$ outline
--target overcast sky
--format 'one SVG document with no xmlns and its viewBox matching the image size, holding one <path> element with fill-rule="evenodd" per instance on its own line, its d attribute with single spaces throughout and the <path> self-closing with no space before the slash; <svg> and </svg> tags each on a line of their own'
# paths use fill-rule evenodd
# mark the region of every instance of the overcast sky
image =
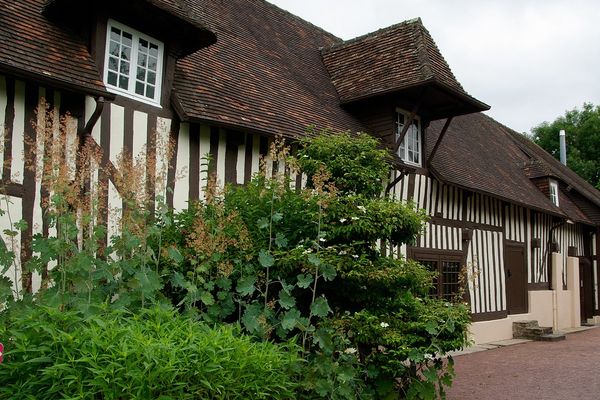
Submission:
<svg viewBox="0 0 600 400">
<path fill-rule="evenodd" d="M 543 121 L 551 121 L 568 110 L 581 106 L 585 102 L 600 104 L 600 1 L 595 0 L 332 0 L 268 0 L 275 4 L 344 39 L 350 39 L 405 20 L 420 17 L 455 74 L 467 92 L 491 106 L 490 116 L 518 131 L 526 132 Z"/>
</svg>

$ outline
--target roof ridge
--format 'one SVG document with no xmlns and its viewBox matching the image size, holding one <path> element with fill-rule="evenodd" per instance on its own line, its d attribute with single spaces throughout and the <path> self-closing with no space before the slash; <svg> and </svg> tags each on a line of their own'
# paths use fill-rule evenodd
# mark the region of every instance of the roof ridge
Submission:
<svg viewBox="0 0 600 400">
<path fill-rule="evenodd" d="M 425 41 L 424 34 L 424 27 L 421 20 L 419 18 L 418 22 L 420 23 L 416 27 L 414 41 L 418 59 L 421 65 L 420 72 L 422 76 L 423 80 L 435 78 L 435 76 L 431 67 L 431 59 L 428 53 L 427 45 Z"/>
<path fill-rule="evenodd" d="M 402 27 L 417 23 L 422 25 L 421 17 L 417 17 L 411 19 L 400 22 L 381 29 L 364 34 L 351 39 L 346 40 L 328 47 L 321 49 L 322 53 L 326 53 L 334 51 L 338 49 L 367 39 L 374 38 L 378 35 L 389 32 Z"/>
</svg>

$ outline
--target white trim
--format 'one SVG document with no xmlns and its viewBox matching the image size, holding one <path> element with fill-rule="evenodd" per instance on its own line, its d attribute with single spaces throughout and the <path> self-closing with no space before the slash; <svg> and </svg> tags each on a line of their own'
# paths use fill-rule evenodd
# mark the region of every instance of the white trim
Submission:
<svg viewBox="0 0 600 400">
<path fill-rule="evenodd" d="M 415 116 L 412 123 L 416 123 L 417 129 L 417 144 L 418 150 L 419 162 L 409 161 L 406 153 L 407 151 L 405 146 L 405 154 L 400 154 L 402 143 L 398 148 L 398 156 L 402 159 L 405 164 L 419 167 L 422 165 L 423 155 L 423 138 L 421 126 L 421 121 L 419 117 Z M 410 113 L 398 107 L 397 106 L 396 110 L 394 126 L 394 136 L 397 141 L 400 132 L 398 132 L 398 114 L 404 115 L 404 124 L 409 119 Z M 404 138 L 403 143 L 405 142 L 411 132 L 409 129 L 406 134 Z"/>
<path fill-rule="evenodd" d="M 105 50 L 104 70 L 103 79 L 108 92 L 122 95 L 129 98 L 161 108 L 160 104 L 162 89 L 164 50 L 164 43 L 118 22 L 109 18 L 107 24 Z M 110 55 L 111 29 L 113 27 L 132 35 L 132 43 L 128 79 L 128 89 L 126 90 L 108 83 L 108 77 L 109 71 L 108 64 Z M 141 39 L 158 46 L 156 77 L 154 99 L 135 93 L 135 87 L 140 38 Z"/>
<path fill-rule="evenodd" d="M 558 185 L 556 181 L 550 180 L 549 183 L 549 193 L 550 199 L 558 208 L 559 204 L 559 196 Z"/>
</svg>

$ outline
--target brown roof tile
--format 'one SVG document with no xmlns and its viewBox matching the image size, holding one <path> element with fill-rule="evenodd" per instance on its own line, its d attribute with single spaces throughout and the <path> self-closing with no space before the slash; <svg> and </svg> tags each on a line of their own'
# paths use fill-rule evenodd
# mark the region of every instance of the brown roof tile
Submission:
<svg viewBox="0 0 600 400">
<path fill-rule="evenodd" d="M 443 180 L 473 190 L 490 194 L 508 201 L 548 212 L 565 216 L 577 222 L 596 224 L 600 221 L 600 208 L 596 202 L 600 200 L 600 192 L 594 188 L 527 138 L 481 113 L 454 118 L 432 163 L 432 170 Z M 553 177 L 561 180 L 559 199 L 560 209 L 555 206 L 546 195 L 539 190 L 532 180 L 542 177 Z M 435 121 L 427 130 L 427 143 L 435 143 L 443 123 Z"/>
<path fill-rule="evenodd" d="M 28 77 L 35 77 L 40 80 L 62 86 L 84 90 L 91 93 L 107 95 L 105 88 L 97 68 L 82 40 L 47 20 L 41 13 L 44 0 L 0 0 L 0 69 L 9 72 Z"/>
<path fill-rule="evenodd" d="M 563 165 L 559 161 L 528 138 L 520 134 L 513 132 L 513 138 L 522 150 L 530 154 L 531 158 L 543 166 L 539 172 L 540 176 L 549 176 L 554 177 L 562 181 L 567 185 L 571 186 L 595 204 L 600 207 L 600 191 L 595 188 L 569 168 Z"/>
<path fill-rule="evenodd" d="M 321 58 L 319 48 L 339 42 L 338 38 L 307 22 L 262 0 L 209 1 L 206 11 L 218 38 L 217 43 L 207 48 L 202 49 L 178 62 L 175 81 L 176 97 L 185 119 L 204 120 L 240 128 L 290 136 L 302 135 L 310 124 L 320 129 L 348 130 L 357 131 L 365 129 L 357 120 L 340 107 L 336 91 L 329 79 Z"/>
<path fill-rule="evenodd" d="M 523 169 L 530 159 L 512 139 L 512 131 L 484 114 L 477 113 L 454 118 L 432 162 L 432 168 L 437 176 L 444 181 L 472 190 L 485 193 L 515 203 L 558 215 L 564 215 L 536 186 L 526 175 Z M 427 143 L 435 143 L 443 125 L 442 121 L 435 121 L 427 130 Z"/>
<path fill-rule="evenodd" d="M 324 62 L 340 97 L 342 104 L 420 85 L 433 83 L 469 101 L 480 110 L 490 108 L 467 94 L 455 77 L 429 33 L 424 27 L 420 19 L 413 19 L 349 41 L 333 45 L 322 50 Z"/>
</svg>

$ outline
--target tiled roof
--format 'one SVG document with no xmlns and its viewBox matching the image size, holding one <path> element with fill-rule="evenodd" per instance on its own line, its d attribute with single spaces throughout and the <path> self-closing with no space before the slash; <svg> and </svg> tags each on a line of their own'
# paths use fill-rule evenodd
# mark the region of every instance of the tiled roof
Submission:
<svg viewBox="0 0 600 400">
<path fill-rule="evenodd" d="M 41 13 L 45 0 L 0 0 L 0 70 L 28 77 L 33 76 L 42 81 L 50 82 L 59 86 L 83 89 L 89 92 L 99 94 L 107 94 L 97 68 L 90 55 L 84 42 L 74 35 L 62 29 L 45 18 Z"/>
<path fill-rule="evenodd" d="M 429 83 L 434 83 L 479 106 L 483 109 L 487 109 L 486 105 L 468 95 L 453 74 L 429 33 L 424 27 L 420 19 L 413 19 L 352 40 L 331 46 L 322 50 L 323 58 L 325 64 L 342 102 L 345 103 Z"/>
<path fill-rule="evenodd" d="M 537 187 L 526 175 L 523 168 L 529 161 L 529 157 L 520 149 L 512 138 L 513 132 L 484 114 L 478 113 L 454 118 L 431 164 L 434 173 L 443 181 L 476 191 L 485 193 L 515 203 L 558 215 L 563 214 Z M 427 143 L 435 144 L 444 123 L 435 121 L 427 130 Z"/>
<path fill-rule="evenodd" d="M 363 126 L 339 105 L 338 96 L 323 64 L 319 48 L 341 42 L 338 38 L 307 22 L 262 0 L 229 0 L 208 2 L 207 15 L 218 38 L 217 43 L 207 48 L 202 49 L 178 62 L 175 80 L 175 94 L 182 117 L 191 120 L 203 120 L 239 128 L 287 136 L 303 135 L 307 126 L 312 125 L 319 129 L 350 130 L 355 131 L 364 130 Z"/>
<path fill-rule="evenodd" d="M 454 118 L 431 165 L 434 172 L 441 180 L 476 191 L 486 193 L 505 200 L 551 213 L 565 216 L 577 222 L 596 223 L 600 220 L 600 192 L 527 138 L 481 113 Z M 550 176 L 561 180 L 559 199 L 560 209 L 554 205 L 546 195 L 539 190 L 532 179 Z M 442 127 L 442 122 L 433 122 L 427 130 L 427 142 L 434 144 Z"/>
<path fill-rule="evenodd" d="M 569 168 L 562 165 L 559 161 L 528 138 L 519 134 L 513 134 L 513 137 L 520 147 L 532 157 L 537 162 L 543 165 L 544 175 L 554 177 L 575 189 L 582 194 L 600 208 L 600 191 L 599 191 Z"/>
</svg>

